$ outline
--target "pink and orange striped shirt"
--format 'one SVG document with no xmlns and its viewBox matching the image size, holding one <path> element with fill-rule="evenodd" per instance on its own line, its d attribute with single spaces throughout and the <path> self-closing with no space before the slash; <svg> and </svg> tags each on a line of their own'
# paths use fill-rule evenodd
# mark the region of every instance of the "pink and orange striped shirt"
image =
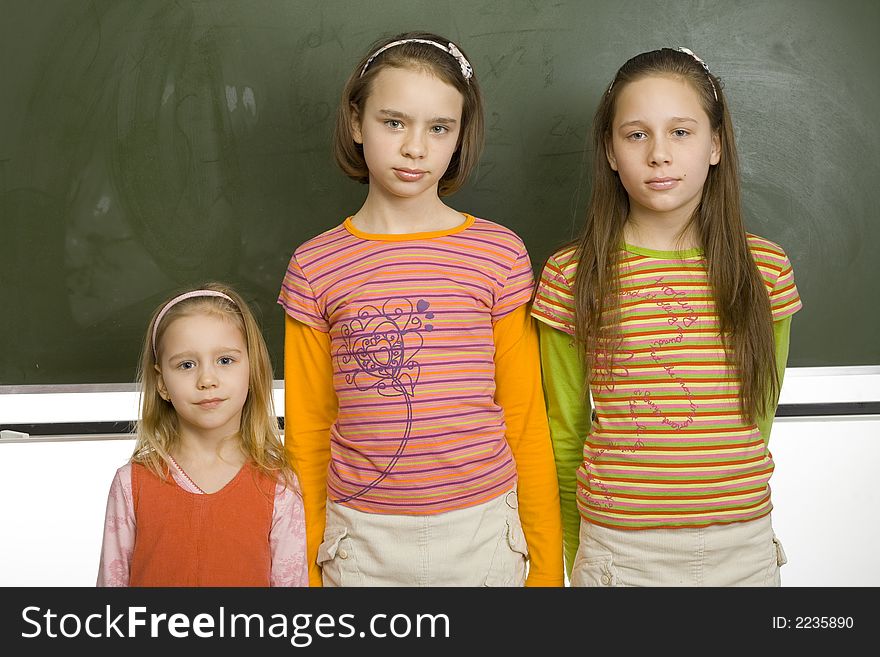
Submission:
<svg viewBox="0 0 880 657">
<path fill-rule="evenodd" d="M 513 232 L 497 224 L 466 215 L 463 225 L 440 234 L 368 235 L 356 230 L 349 220 L 301 245 L 291 258 L 279 298 L 288 316 L 329 335 L 338 415 L 330 431 L 330 461 L 326 490 L 331 500 L 368 513 L 428 515 L 481 504 L 512 488 L 517 482 L 516 466 L 505 436 L 504 412 L 495 401 L 493 324 L 530 300 L 534 280 L 525 246 Z"/>
<path fill-rule="evenodd" d="M 591 373 L 590 388 L 595 412 L 578 471 L 577 499 L 581 517 L 594 524 L 623 529 L 696 526 L 756 519 L 772 511 L 768 481 L 775 466 L 757 425 L 743 421 L 739 412 L 740 383 L 726 362 L 701 249 L 665 253 L 626 245 L 620 264 L 621 344 L 611 364 Z M 573 286 L 577 264 L 572 246 L 551 256 L 542 274 L 531 314 L 539 320 L 569 334 L 574 334 Z M 789 259 L 778 245 L 750 234 L 747 239 L 770 298 L 774 322 L 794 314 L 801 306 Z"/>
</svg>

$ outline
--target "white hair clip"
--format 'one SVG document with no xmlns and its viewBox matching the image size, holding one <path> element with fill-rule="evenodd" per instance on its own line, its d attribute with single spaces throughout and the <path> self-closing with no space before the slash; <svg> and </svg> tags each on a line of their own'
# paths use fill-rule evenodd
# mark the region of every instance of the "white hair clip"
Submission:
<svg viewBox="0 0 880 657">
<path fill-rule="evenodd" d="M 434 46 L 446 52 L 458 61 L 463 78 L 467 81 L 473 76 L 473 69 L 471 65 L 458 48 L 457 46 L 450 42 L 446 45 L 427 39 L 413 38 L 394 41 L 380 48 L 369 57 L 363 67 L 359 77 L 363 77 L 367 69 L 374 59 L 384 51 L 396 46 L 408 43 L 421 43 Z"/>
<path fill-rule="evenodd" d="M 449 54 L 453 56 L 459 63 L 462 75 L 465 80 L 469 80 L 473 75 L 473 70 L 471 65 L 461 52 L 456 45 L 451 42 L 449 42 L 447 47 Z"/>
<path fill-rule="evenodd" d="M 713 90 L 713 94 L 717 103 L 718 100 L 717 91 L 713 81 L 711 72 L 707 64 L 691 50 L 685 47 L 678 46 L 677 50 L 689 55 L 700 64 L 705 70 Z"/>
</svg>

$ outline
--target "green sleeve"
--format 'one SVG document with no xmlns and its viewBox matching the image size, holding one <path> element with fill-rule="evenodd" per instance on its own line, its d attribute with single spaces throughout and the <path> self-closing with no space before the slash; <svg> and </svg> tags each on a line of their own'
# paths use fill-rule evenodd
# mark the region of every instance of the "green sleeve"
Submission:
<svg viewBox="0 0 880 657">
<path fill-rule="evenodd" d="M 583 448 L 590 426 L 591 411 L 589 397 L 583 393 L 585 382 L 585 368 L 570 335 L 539 322 L 542 377 L 560 494 L 563 528 L 563 541 L 566 571 L 570 577 L 575 556 L 578 548 L 580 519 L 576 499 L 576 472 L 583 459 Z"/>
<path fill-rule="evenodd" d="M 780 388 L 781 388 L 788 358 L 791 321 L 792 315 L 774 322 L 773 327 L 775 347 L 776 364 Z M 766 416 L 757 419 L 757 424 L 766 446 L 769 444 L 770 434 L 778 402 L 778 397 L 771 402 Z"/>
</svg>

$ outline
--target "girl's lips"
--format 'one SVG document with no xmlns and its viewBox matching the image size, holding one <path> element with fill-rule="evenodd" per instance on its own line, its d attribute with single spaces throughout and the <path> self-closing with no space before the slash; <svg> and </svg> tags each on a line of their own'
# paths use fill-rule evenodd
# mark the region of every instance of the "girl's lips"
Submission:
<svg viewBox="0 0 880 657">
<path fill-rule="evenodd" d="M 401 180 L 407 182 L 414 182 L 419 180 L 425 176 L 426 172 L 421 170 L 415 170 L 397 168 L 393 169 L 396 176 Z"/>
<path fill-rule="evenodd" d="M 649 180 L 646 183 L 649 188 L 656 190 L 666 190 L 674 188 L 679 183 L 678 179 L 670 178 L 658 178 Z"/>
<path fill-rule="evenodd" d="M 218 399 L 214 398 L 216 399 L 211 399 L 202 401 L 197 403 L 201 408 L 206 409 L 213 409 L 219 406 L 223 401 L 222 399 Z"/>
</svg>

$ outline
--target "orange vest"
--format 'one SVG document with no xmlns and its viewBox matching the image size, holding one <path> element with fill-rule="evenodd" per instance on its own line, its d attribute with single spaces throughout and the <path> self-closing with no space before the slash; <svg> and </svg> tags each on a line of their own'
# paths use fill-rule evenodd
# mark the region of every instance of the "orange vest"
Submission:
<svg viewBox="0 0 880 657">
<path fill-rule="evenodd" d="M 132 464 L 132 493 L 136 524 L 136 538 L 130 566 L 130 586 L 269 586 L 271 569 L 270 534 L 274 505 L 275 481 L 246 463 L 224 488 L 212 494 L 198 494 L 185 491 L 174 482 L 171 474 L 164 482 L 140 464 Z"/>
</svg>

